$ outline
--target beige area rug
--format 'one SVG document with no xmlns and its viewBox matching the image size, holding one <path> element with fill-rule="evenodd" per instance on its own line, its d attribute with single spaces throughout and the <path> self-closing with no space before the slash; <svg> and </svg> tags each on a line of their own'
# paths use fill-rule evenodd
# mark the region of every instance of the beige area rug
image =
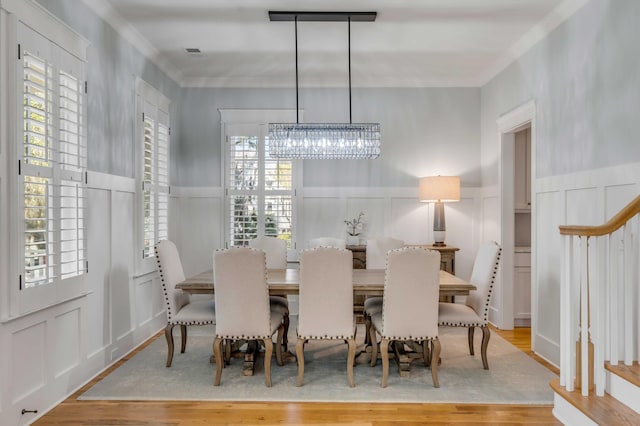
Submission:
<svg viewBox="0 0 640 426">
<path fill-rule="evenodd" d="M 196 327 L 190 329 L 186 353 L 179 354 L 179 337 L 175 338 L 177 349 L 171 368 L 166 368 L 166 343 L 163 335 L 79 397 L 85 400 L 174 400 L 247 401 L 334 402 L 416 402 L 534 404 L 553 404 L 553 393 L 548 384 L 556 375 L 526 355 L 496 334 L 492 334 L 489 346 L 489 370 L 483 370 L 479 352 L 481 332 L 476 332 L 476 356 L 468 355 L 466 328 L 441 328 L 442 362 L 439 368 L 440 388 L 433 388 L 430 370 L 417 361 L 411 363 L 410 377 L 399 377 L 396 361 L 390 361 L 390 375 L 387 389 L 380 387 L 382 369 L 380 360 L 372 369 L 362 358 L 354 369 L 356 388 L 349 388 L 346 377 L 346 345 L 341 342 L 310 342 L 306 345 L 304 385 L 296 388 L 297 368 L 295 357 L 289 356 L 284 366 L 278 366 L 274 356 L 272 362 L 272 388 L 267 388 L 264 383 L 263 357 L 258 357 L 254 376 L 242 376 L 243 359 L 236 358 L 223 370 L 221 386 L 213 387 L 215 364 L 208 363 L 212 350 L 212 328 Z M 295 350 L 295 317 L 292 317 L 289 342 L 290 350 Z M 358 348 L 362 350 L 364 330 L 359 325 L 358 336 Z"/>
</svg>

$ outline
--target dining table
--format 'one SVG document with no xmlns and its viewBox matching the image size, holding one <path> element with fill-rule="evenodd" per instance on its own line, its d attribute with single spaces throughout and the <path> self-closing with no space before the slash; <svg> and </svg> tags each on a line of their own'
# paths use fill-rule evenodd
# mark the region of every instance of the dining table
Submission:
<svg viewBox="0 0 640 426">
<path fill-rule="evenodd" d="M 356 296 L 384 296 L 385 269 L 353 269 L 353 281 L 354 301 Z M 270 295 L 299 295 L 299 268 L 289 268 L 287 269 L 267 269 L 267 283 Z M 214 294 L 215 287 L 213 270 L 208 270 L 192 276 L 176 284 L 175 288 L 191 294 Z M 476 288 L 473 284 L 446 271 L 440 269 L 439 282 L 439 292 L 441 297 L 464 296 Z M 409 372 L 409 365 L 413 360 L 421 358 L 421 354 L 409 353 L 404 350 L 405 345 L 394 345 L 394 350 L 398 365 L 400 376 L 407 376 Z M 253 341 L 244 355 L 243 375 L 253 375 L 255 357 L 258 349 Z M 370 353 L 370 347 L 364 349 L 361 354 Z"/>
</svg>

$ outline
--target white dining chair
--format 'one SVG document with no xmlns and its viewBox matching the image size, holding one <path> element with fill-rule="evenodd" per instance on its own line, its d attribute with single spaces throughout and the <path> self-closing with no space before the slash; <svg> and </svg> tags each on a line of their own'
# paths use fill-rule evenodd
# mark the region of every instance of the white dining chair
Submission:
<svg viewBox="0 0 640 426">
<path fill-rule="evenodd" d="M 248 244 L 251 248 L 259 249 L 264 251 L 266 255 L 266 263 L 267 269 L 287 269 L 287 252 L 286 241 L 273 236 L 259 236 L 254 239 L 250 240 Z M 284 316 L 283 350 L 287 352 L 288 346 L 288 333 L 290 321 L 289 303 L 287 295 L 270 295 L 270 301 L 271 307 L 281 310 Z"/>
<path fill-rule="evenodd" d="M 299 321 L 297 329 L 297 339 L 296 350 L 298 369 L 297 386 L 302 386 L 305 366 L 304 353 L 304 345 L 310 340 L 344 340 L 348 345 L 347 366 L 347 374 L 348 382 L 351 387 L 355 386 L 353 371 L 355 359 L 355 321 L 353 313 L 353 258 L 350 250 L 336 248 L 321 247 L 302 251 L 300 261 L 299 302 Z"/>
<path fill-rule="evenodd" d="M 281 344 L 284 327 L 282 310 L 270 308 L 267 279 L 266 258 L 264 251 L 245 247 L 231 247 L 233 248 L 216 250 L 213 257 L 214 269 L 215 302 L 218 307 L 215 339 L 213 345 L 216 366 L 215 387 L 220 384 L 223 365 L 222 347 L 223 341 L 228 346 L 235 340 L 256 340 L 262 343 L 265 349 L 264 365 L 266 386 L 271 387 L 271 362 L 274 344 L 272 340 L 273 335 L 277 332 L 276 347 L 276 356 L 278 365 L 283 365 Z"/>
<path fill-rule="evenodd" d="M 475 327 L 481 327 L 483 334 L 481 349 L 481 356 L 484 369 L 489 369 L 487 355 L 488 344 L 490 339 L 489 318 L 489 310 L 493 292 L 493 287 L 499 266 L 501 254 L 501 248 L 494 240 L 482 244 L 477 253 L 469 282 L 477 287 L 467 296 L 465 304 L 453 303 L 439 303 L 439 325 L 453 327 L 468 327 L 468 340 L 470 355 L 474 355 L 474 333 Z"/>
<path fill-rule="evenodd" d="M 187 326 L 216 324 L 215 300 L 205 300 L 191 301 L 190 294 L 175 288 L 175 285 L 184 280 L 185 276 L 178 251 L 174 243 L 169 240 L 161 240 L 154 247 L 157 263 L 157 268 L 166 304 L 167 324 L 165 328 L 165 336 L 168 348 L 166 367 L 171 367 L 174 352 L 173 329 L 176 325 L 180 325 L 181 335 L 181 353 L 185 352 L 187 340 Z"/>
<path fill-rule="evenodd" d="M 376 365 L 378 351 L 376 333 L 380 334 L 380 348 L 383 370 L 381 387 L 386 387 L 388 382 L 389 366 L 389 344 L 400 344 L 411 341 L 422 344 L 424 365 L 431 367 L 432 378 L 434 387 L 439 387 L 437 370 L 441 346 L 438 336 L 438 316 L 440 252 L 412 246 L 388 251 L 382 310 L 371 315 L 370 341 L 372 342 L 371 367 Z"/>
</svg>

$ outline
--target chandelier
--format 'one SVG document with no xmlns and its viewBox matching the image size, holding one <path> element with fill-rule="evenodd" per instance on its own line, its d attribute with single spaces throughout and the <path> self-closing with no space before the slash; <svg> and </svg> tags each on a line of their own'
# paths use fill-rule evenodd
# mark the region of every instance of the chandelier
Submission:
<svg viewBox="0 0 640 426">
<path fill-rule="evenodd" d="M 269 11 L 270 21 L 295 21 L 296 101 L 296 123 L 268 123 L 269 155 L 274 158 L 299 159 L 371 159 L 380 157 L 380 125 L 376 123 L 352 123 L 351 98 L 351 65 L 350 30 L 352 21 L 371 22 L 376 19 L 376 12 L 285 12 Z M 298 86 L 298 48 L 297 25 L 298 21 L 324 21 L 329 22 L 344 21 L 348 22 L 349 101 L 349 123 L 299 123 Z"/>
</svg>

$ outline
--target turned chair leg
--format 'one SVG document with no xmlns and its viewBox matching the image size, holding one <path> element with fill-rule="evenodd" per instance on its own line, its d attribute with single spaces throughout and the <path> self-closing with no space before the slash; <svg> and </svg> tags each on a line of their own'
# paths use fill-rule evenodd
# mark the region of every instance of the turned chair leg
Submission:
<svg viewBox="0 0 640 426">
<path fill-rule="evenodd" d="M 271 336 L 263 341 L 265 348 L 264 366 L 265 374 L 265 383 L 267 387 L 272 387 L 271 374 L 271 362 L 273 351 L 273 344 Z"/>
<path fill-rule="evenodd" d="M 490 331 L 489 327 L 486 325 L 480 328 L 482 328 L 483 335 L 481 347 L 481 355 L 484 369 L 488 370 L 489 369 L 487 356 L 487 351 L 488 345 L 490 338 Z"/>
<path fill-rule="evenodd" d="M 305 341 L 302 339 L 298 339 L 296 343 L 296 354 L 298 367 L 298 371 L 297 382 L 296 386 L 300 387 L 302 385 L 304 373 L 304 367 L 305 363 L 304 358 L 304 347 Z"/>
<path fill-rule="evenodd" d="M 186 348 L 187 336 L 187 327 L 188 326 L 180 324 L 181 336 L 181 353 L 184 353 Z"/>
<path fill-rule="evenodd" d="M 284 330 L 282 339 L 282 343 L 283 351 L 287 353 L 288 347 L 288 334 L 290 322 L 289 313 L 288 311 L 284 313 L 283 318 Z M 278 364 L 281 365 L 283 364 Z"/>
<path fill-rule="evenodd" d="M 389 367 L 389 355 L 388 351 L 389 347 L 389 339 L 382 338 L 380 344 L 380 348 L 381 356 L 382 360 L 383 372 L 381 387 L 386 388 L 388 383 Z"/>
<path fill-rule="evenodd" d="M 375 329 L 371 326 L 370 333 L 370 340 L 372 349 L 371 351 L 371 355 L 370 366 L 373 367 L 375 366 L 377 361 L 378 347 L 376 339 L 376 334 Z"/>
<path fill-rule="evenodd" d="M 348 347 L 347 366 L 348 383 L 350 387 L 355 387 L 354 376 L 354 370 L 355 356 L 356 346 L 355 339 L 351 338 L 347 340 Z"/>
<path fill-rule="evenodd" d="M 438 366 L 441 348 L 441 345 L 439 339 L 435 339 L 431 341 L 432 350 L 431 359 L 431 364 L 432 378 L 434 387 L 438 388 L 440 387 L 438 377 Z"/>
<path fill-rule="evenodd" d="M 431 362 L 431 360 L 429 346 L 430 341 L 425 339 L 422 343 L 423 357 L 423 362 L 426 367 L 430 366 Z"/>
<path fill-rule="evenodd" d="M 167 347 L 168 349 L 166 367 L 170 367 L 172 363 L 173 354 L 174 350 L 174 344 L 173 340 L 172 331 L 174 324 L 170 324 L 168 323 L 165 328 L 165 335 L 167 343 Z"/>
<path fill-rule="evenodd" d="M 468 340 L 470 355 L 474 355 L 474 333 L 475 327 L 471 326 L 473 327 L 468 327 Z"/>
<path fill-rule="evenodd" d="M 282 325 L 278 328 L 276 342 L 276 357 L 277 363 L 280 367 L 284 365 L 282 352 L 282 348 L 283 344 L 281 344 L 283 337 L 284 328 L 285 328 L 284 324 L 280 324 Z M 273 346 L 273 343 L 270 344 Z"/>
<path fill-rule="evenodd" d="M 219 386 L 222 372 L 223 364 L 222 345 L 223 339 L 219 337 L 215 337 L 213 344 L 213 349 L 216 365 L 216 373 L 214 381 L 214 386 Z"/>
</svg>

